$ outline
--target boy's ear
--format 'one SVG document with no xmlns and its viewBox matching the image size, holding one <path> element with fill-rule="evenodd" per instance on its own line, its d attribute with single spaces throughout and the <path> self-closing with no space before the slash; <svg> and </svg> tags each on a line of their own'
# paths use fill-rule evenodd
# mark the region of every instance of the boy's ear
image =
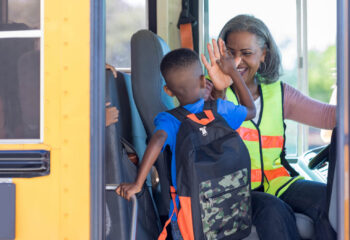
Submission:
<svg viewBox="0 0 350 240">
<path fill-rule="evenodd" d="M 174 97 L 174 95 L 172 91 L 167 87 L 167 86 L 166 84 L 163 88 L 163 89 L 167 95 L 171 96 L 169 97 Z"/>
<path fill-rule="evenodd" d="M 201 75 L 200 80 L 200 86 L 201 88 L 205 88 L 206 86 L 206 79 L 204 75 Z"/>
</svg>

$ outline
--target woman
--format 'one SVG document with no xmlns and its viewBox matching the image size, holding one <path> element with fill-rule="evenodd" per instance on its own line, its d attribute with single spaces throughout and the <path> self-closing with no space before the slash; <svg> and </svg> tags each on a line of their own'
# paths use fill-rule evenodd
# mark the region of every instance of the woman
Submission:
<svg viewBox="0 0 350 240">
<path fill-rule="evenodd" d="M 246 145 L 251 157 L 251 174 L 252 188 L 277 196 L 281 200 L 278 204 L 282 202 L 297 212 L 307 215 L 313 219 L 315 228 L 316 239 L 334 239 L 336 234 L 330 225 L 328 220 L 326 194 L 326 185 L 321 183 L 303 180 L 288 164 L 284 159 L 285 129 L 284 119 L 289 119 L 315 127 L 330 129 L 334 128 L 336 123 L 336 106 L 325 104 L 309 98 L 285 83 L 279 81 L 281 61 L 278 49 L 267 27 L 261 20 L 249 15 L 239 15 L 227 22 L 221 31 L 220 36 L 226 44 L 227 51 L 231 53 L 235 60 L 237 69 L 241 74 L 251 92 L 255 102 L 257 114 L 253 120 L 245 122 L 238 131 Z M 235 94 L 235 90 L 228 76 L 222 73 L 216 61 L 220 57 L 216 42 L 213 40 L 213 50 L 209 44 L 208 49 L 211 63 L 210 65 L 202 55 L 202 60 L 214 85 L 211 94 L 214 98 L 227 96 L 225 97 L 236 104 L 240 101 Z M 254 217 L 254 209 L 258 208 L 255 204 L 253 195 L 253 219 Z M 285 218 L 290 218 L 286 212 L 276 214 L 285 214 Z M 294 224 L 291 228 L 295 228 Z"/>
</svg>

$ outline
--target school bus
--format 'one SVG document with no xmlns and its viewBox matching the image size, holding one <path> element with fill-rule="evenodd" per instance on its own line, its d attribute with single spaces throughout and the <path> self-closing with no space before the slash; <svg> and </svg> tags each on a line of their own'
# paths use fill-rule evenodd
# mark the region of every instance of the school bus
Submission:
<svg viewBox="0 0 350 240">
<path fill-rule="evenodd" d="M 146 41 L 149 36 L 158 42 L 164 51 L 181 47 L 181 39 L 189 30 L 179 32 L 178 23 L 181 11 L 186 16 L 194 50 L 206 54 L 206 44 L 212 38 L 217 38 L 219 31 L 227 20 L 240 13 L 253 14 L 265 21 L 275 37 L 285 59 L 284 64 L 284 80 L 305 93 L 322 101 L 328 101 L 332 93 L 331 85 L 337 88 L 337 123 L 336 166 L 332 199 L 333 204 L 332 217 L 339 239 L 349 239 L 349 46 L 349 2 L 344 0 L 331 1 L 299 0 L 288 1 L 252 0 L 242 2 L 223 0 L 195 0 L 191 1 L 169 0 L 92 0 L 88 1 L 46 0 L 0 0 L 0 213 L 0 239 L 65 239 L 123 239 L 132 238 L 143 239 L 153 239 L 155 234 L 147 231 L 147 226 L 132 225 L 135 214 L 157 217 L 156 207 L 145 210 L 146 203 L 153 203 L 152 191 L 156 195 L 157 191 L 152 189 L 152 175 L 145 189 L 147 201 L 140 203 L 137 213 L 137 199 L 132 205 L 119 197 L 112 191 L 126 173 L 117 167 L 122 158 L 121 153 L 141 158 L 150 134 L 150 128 L 135 97 L 143 93 L 151 95 L 147 87 L 129 82 L 137 75 L 136 70 L 143 62 L 133 63 L 140 59 L 146 63 L 148 58 L 141 57 L 143 51 L 152 50 L 151 46 L 139 49 L 130 47 L 132 41 Z M 316 170 L 309 169 L 308 164 L 330 143 L 321 139 L 321 131 L 291 122 L 287 122 L 287 158 L 295 169 L 306 178 L 322 182 L 327 182 L 328 163 L 319 164 Z M 120 109 L 119 122 L 107 128 L 105 122 L 106 100 Z M 121 145 L 116 133 L 127 134 L 132 145 L 128 152 L 125 144 Z M 111 77 L 111 71 L 105 69 L 106 63 L 114 66 L 118 72 L 117 80 Z M 116 100 L 126 93 L 127 103 Z M 329 76 L 319 81 L 317 73 Z M 116 88 L 114 81 L 126 81 Z M 146 33 L 134 36 L 141 29 L 145 29 Z M 117 214 L 119 221 L 110 222 Z M 130 165 L 132 169 L 131 177 L 137 167 Z M 133 118 L 122 120 L 127 114 Z M 116 205 L 105 205 L 109 200 Z M 157 223 L 148 223 L 157 229 Z M 150 111 L 149 115 L 152 119 L 155 113 Z M 135 147 L 134 154 L 129 153 Z"/>
</svg>

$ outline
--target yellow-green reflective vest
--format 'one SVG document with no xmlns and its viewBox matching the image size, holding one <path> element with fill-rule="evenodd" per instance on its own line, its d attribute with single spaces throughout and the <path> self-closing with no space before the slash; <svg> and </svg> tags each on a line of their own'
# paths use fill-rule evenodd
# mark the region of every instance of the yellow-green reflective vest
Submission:
<svg viewBox="0 0 350 240">
<path fill-rule="evenodd" d="M 258 86 L 261 99 L 261 109 L 258 121 L 256 125 L 252 120 L 243 122 L 242 126 L 237 130 L 247 147 L 251 158 L 251 185 L 253 189 L 263 186 L 264 187 L 264 191 L 273 195 L 280 196 L 293 182 L 303 177 L 291 177 L 288 172 L 281 163 L 281 154 L 285 143 L 284 134 L 285 130 L 284 126 L 283 109 L 283 84 L 279 81 L 269 84 L 262 84 Z M 237 105 L 238 101 L 236 95 L 229 87 L 226 92 L 227 99 Z"/>
</svg>

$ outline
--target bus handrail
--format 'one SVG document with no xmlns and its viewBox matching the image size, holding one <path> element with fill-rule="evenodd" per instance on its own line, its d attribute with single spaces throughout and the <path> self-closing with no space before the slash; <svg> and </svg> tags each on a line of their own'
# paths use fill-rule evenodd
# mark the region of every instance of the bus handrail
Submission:
<svg viewBox="0 0 350 240">
<path fill-rule="evenodd" d="M 135 195 L 132 195 L 131 198 L 132 203 L 133 207 L 132 214 L 132 222 L 130 232 L 130 240 L 136 240 L 136 234 L 137 220 L 138 206 L 137 199 Z M 106 184 L 106 185 L 105 189 L 109 191 L 114 191 L 118 188 L 119 184 Z"/>
</svg>

